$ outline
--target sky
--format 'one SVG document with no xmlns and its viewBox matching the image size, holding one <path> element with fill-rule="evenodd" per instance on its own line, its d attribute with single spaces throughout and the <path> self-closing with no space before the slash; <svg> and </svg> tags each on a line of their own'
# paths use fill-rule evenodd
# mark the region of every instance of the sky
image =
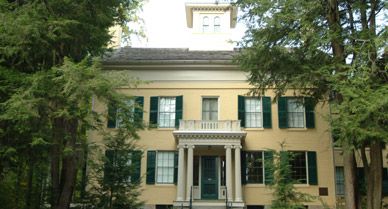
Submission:
<svg viewBox="0 0 388 209">
<path fill-rule="evenodd" d="M 143 26 L 146 38 L 132 35 L 131 40 L 131 47 L 137 47 L 172 48 L 188 48 L 188 39 L 191 32 L 189 28 L 188 29 L 186 23 L 185 4 L 186 0 L 145 0 L 143 8 L 139 15 L 144 21 Z M 240 41 L 245 31 L 244 23 L 237 23 L 237 27 L 233 30 L 231 38 L 232 41 Z"/>
</svg>

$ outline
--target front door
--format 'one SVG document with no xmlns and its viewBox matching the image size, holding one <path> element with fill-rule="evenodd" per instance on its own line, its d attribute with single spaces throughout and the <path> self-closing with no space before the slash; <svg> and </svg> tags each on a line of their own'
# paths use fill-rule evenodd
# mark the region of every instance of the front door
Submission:
<svg viewBox="0 0 388 209">
<path fill-rule="evenodd" d="M 202 157 L 201 168 L 202 172 L 201 179 L 201 199 L 218 199 L 218 183 L 217 168 L 216 157 L 214 156 L 204 156 Z"/>
</svg>

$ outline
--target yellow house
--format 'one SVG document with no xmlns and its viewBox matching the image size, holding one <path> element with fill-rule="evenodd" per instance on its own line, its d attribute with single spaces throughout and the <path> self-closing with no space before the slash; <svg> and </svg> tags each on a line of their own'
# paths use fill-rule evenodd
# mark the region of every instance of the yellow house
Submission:
<svg viewBox="0 0 388 209">
<path fill-rule="evenodd" d="M 280 143 L 285 143 L 285 150 L 297 153 L 296 157 L 290 163 L 293 173 L 292 178 L 300 183 L 295 185 L 298 190 L 319 197 L 322 201 L 305 202 L 309 209 L 322 208 L 322 202 L 334 208 L 336 204 L 336 181 L 338 186 L 337 193 L 342 187 L 341 173 L 334 174 L 336 169 L 340 172 L 341 161 L 333 159 L 335 154 L 327 120 L 329 109 L 327 104 L 312 105 L 308 98 L 296 97 L 297 91 L 291 90 L 274 104 L 274 93 L 270 88 L 263 97 L 247 96 L 251 86 L 246 82 L 248 74 L 240 70 L 232 61 L 233 57 L 238 51 L 233 50 L 233 46 L 227 41 L 235 24 L 237 10 L 226 1 L 203 3 L 186 3 L 186 14 L 187 26 L 192 32 L 191 45 L 189 49 L 154 48 L 120 48 L 104 60 L 104 69 L 109 70 L 124 70 L 130 75 L 149 82 L 133 89 L 124 87 L 119 91 L 136 97 L 144 112 L 142 116 L 145 123 L 152 124 L 157 128 L 140 131 L 140 140 L 136 143 L 144 152 L 140 165 L 140 173 L 143 178 L 141 199 L 145 202 L 145 209 L 162 209 L 171 207 L 218 208 L 239 208 L 256 209 L 269 208 L 272 198 L 272 190 L 270 186 L 272 175 L 265 166 L 265 161 L 273 159 L 270 150 L 281 150 Z M 113 129 L 117 126 L 115 121 L 108 121 L 108 128 Z M 97 107 L 102 111 L 107 109 L 101 104 Z M 338 149 L 335 153 L 340 160 Z M 303 101 L 305 105 L 298 105 Z"/>
</svg>

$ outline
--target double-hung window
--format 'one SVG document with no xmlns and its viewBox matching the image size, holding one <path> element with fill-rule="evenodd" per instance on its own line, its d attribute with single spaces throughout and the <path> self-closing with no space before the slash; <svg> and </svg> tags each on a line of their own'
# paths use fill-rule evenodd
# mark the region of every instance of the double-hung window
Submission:
<svg viewBox="0 0 388 209">
<path fill-rule="evenodd" d="M 161 128 L 168 127 L 174 127 L 175 125 L 175 120 L 176 102 L 176 98 L 174 97 L 161 97 L 159 103 L 159 114 L 158 121 L 159 127 L 163 127 Z"/>
<path fill-rule="evenodd" d="M 174 152 L 159 152 L 157 153 L 156 172 L 156 182 L 159 183 L 174 183 Z"/>
<path fill-rule="evenodd" d="M 105 156 L 106 158 L 104 168 L 104 182 L 108 184 L 115 184 L 120 182 L 133 183 L 139 183 L 140 177 L 140 172 L 141 158 L 142 154 L 141 151 L 135 150 L 125 150 L 109 149 L 105 151 Z"/>
<path fill-rule="evenodd" d="M 307 164 L 306 153 L 304 152 L 293 152 L 294 155 L 290 161 L 291 170 L 292 170 L 291 174 L 291 178 L 298 183 L 305 184 L 307 183 Z"/>
<path fill-rule="evenodd" d="M 250 97 L 252 98 L 245 98 L 245 127 L 249 128 L 254 127 L 262 127 L 262 107 L 260 98 Z"/>
<path fill-rule="evenodd" d="M 108 114 L 107 127 L 110 128 L 117 128 L 121 127 L 126 123 L 134 123 L 134 125 L 138 125 L 142 122 L 143 118 L 143 111 L 144 97 L 134 97 L 123 102 L 122 106 L 120 108 L 120 105 L 111 103 L 108 106 Z"/>
<path fill-rule="evenodd" d="M 178 156 L 177 152 L 173 151 L 147 151 L 147 169 L 146 184 L 154 184 L 156 183 L 161 184 L 169 184 L 176 183 L 177 179 L 178 163 Z"/>
<path fill-rule="evenodd" d="M 315 128 L 315 121 L 314 104 L 311 98 L 305 97 L 280 97 L 278 101 L 278 112 L 279 128 Z"/>
<path fill-rule="evenodd" d="M 217 32 L 221 32 L 221 20 L 219 16 L 215 16 L 214 19 L 214 32 L 219 33 Z"/>
<path fill-rule="evenodd" d="M 210 31 L 209 28 L 210 30 L 209 22 L 209 18 L 208 16 L 204 16 L 202 20 L 202 28 L 204 33 L 206 33 Z"/>
<path fill-rule="evenodd" d="M 182 119 L 183 103 L 183 98 L 182 96 L 172 97 L 158 97 L 154 96 L 156 97 L 151 97 L 150 102 L 150 124 L 152 124 L 156 125 L 160 128 L 169 128 L 178 127 L 179 125 L 179 120 Z"/>
<path fill-rule="evenodd" d="M 342 167 L 337 167 L 339 166 L 335 167 L 335 171 L 336 185 L 336 195 L 344 195 L 345 193 L 344 176 L 344 168 Z"/>
<path fill-rule="evenodd" d="M 257 183 L 261 184 L 263 183 L 264 175 L 264 163 L 263 152 L 245 152 L 245 156 L 246 164 L 244 172 L 245 176 L 245 182 L 248 183 Z"/>
<path fill-rule="evenodd" d="M 301 184 L 303 184 L 318 185 L 318 181 L 317 164 L 316 152 L 310 151 L 307 152 L 303 151 L 291 151 L 289 152 L 282 152 L 281 156 L 281 160 L 288 160 L 290 167 L 291 171 L 291 175 L 290 178 L 295 182 Z M 291 153 L 291 157 L 290 158 L 289 153 Z"/>
<path fill-rule="evenodd" d="M 240 121 L 242 127 L 249 128 L 272 128 L 271 111 L 271 101 L 270 97 L 252 97 L 238 96 L 238 118 Z"/>
<path fill-rule="evenodd" d="M 289 98 L 287 101 L 287 107 L 288 127 L 293 128 L 303 128 L 304 126 L 304 114 L 305 110 L 303 105 L 301 99 L 293 98 Z"/>
<path fill-rule="evenodd" d="M 273 153 L 270 151 L 242 151 L 241 156 L 241 170 L 242 170 L 241 174 L 242 184 L 272 184 L 273 180 L 273 173 L 272 169 L 269 165 L 273 163 Z"/>
<path fill-rule="evenodd" d="M 217 121 L 218 119 L 218 98 L 203 98 L 202 105 L 202 120 L 209 121 Z"/>
</svg>

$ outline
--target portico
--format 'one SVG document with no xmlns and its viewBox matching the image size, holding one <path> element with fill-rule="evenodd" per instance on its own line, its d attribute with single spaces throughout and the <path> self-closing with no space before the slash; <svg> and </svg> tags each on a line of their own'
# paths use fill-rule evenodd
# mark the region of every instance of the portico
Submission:
<svg viewBox="0 0 388 209">
<path fill-rule="evenodd" d="M 194 206 L 197 200 L 224 200 L 236 207 L 244 207 L 242 194 L 241 175 L 241 162 L 240 157 L 242 141 L 245 139 L 246 133 L 241 130 L 240 125 L 240 121 L 207 121 L 181 120 L 179 129 L 173 132 L 173 134 L 178 145 L 178 175 L 176 200 L 173 204 L 177 206 L 188 205 L 191 200 Z M 193 184 L 194 180 L 193 178 L 194 174 L 198 174 L 201 181 L 195 185 Z M 196 158 L 196 167 L 194 167 L 194 155 Z"/>
</svg>

